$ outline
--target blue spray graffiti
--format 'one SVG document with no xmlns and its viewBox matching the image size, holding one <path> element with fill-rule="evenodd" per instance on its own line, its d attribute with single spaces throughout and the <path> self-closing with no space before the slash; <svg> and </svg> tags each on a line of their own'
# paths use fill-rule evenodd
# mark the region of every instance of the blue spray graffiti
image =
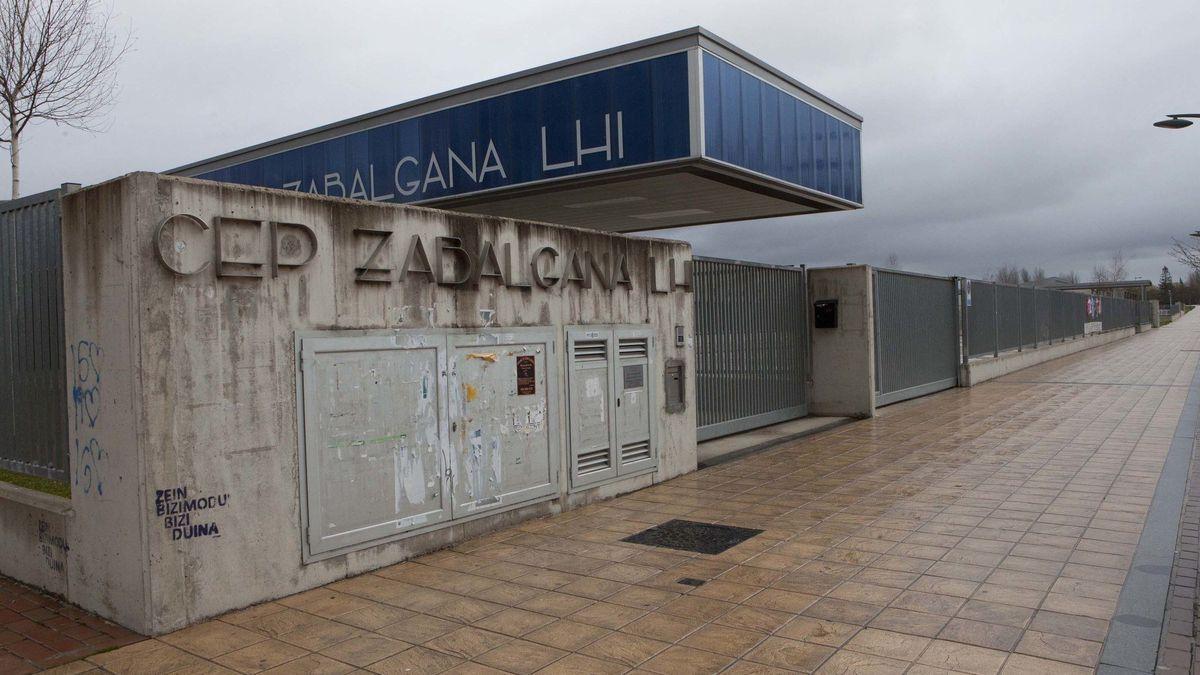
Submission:
<svg viewBox="0 0 1200 675">
<path fill-rule="evenodd" d="M 72 465 L 73 485 L 87 495 L 94 491 L 99 495 L 103 495 L 103 485 L 101 467 L 108 454 L 93 434 L 100 415 L 101 391 L 101 373 L 98 362 L 103 350 L 95 343 L 87 340 L 81 340 L 70 346 L 73 363 L 72 401 L 73 407 L 74 452 Z M 87 441 L 80 440 L 85 436 L 89 436 Z"/>
</svg>

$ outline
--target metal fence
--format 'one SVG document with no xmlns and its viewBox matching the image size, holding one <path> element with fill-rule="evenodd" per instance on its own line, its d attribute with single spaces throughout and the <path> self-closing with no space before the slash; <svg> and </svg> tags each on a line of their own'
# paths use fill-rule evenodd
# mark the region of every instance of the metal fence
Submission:
<svg viewBox="0 0 1200 675">
<path fill-rule="evenodd" d="M 709 258 L 696 258 L 693 263 L 697 373 L 697 439 L 703 440 L 800 417 L 806 415 L 805 395 L 807 346 L 806 283 L 803 268 L 782 267 Z"/>
<path fill-rule="evenodd" d="M 54 190 L 0 204 L 0 468 L 61 480 L 68 479 L 68 462 L 66 427 L 66 385 L 62 298 L 62 265 L 59 190 Z"/>
<path fill-rule="evenodd" d="M 1161 305 L 1159 310 L 1160 316 L 1166 316 L 1168 317 L 1173 316 L 1182 312 L 1182 303 L 1177 302 L 1167 305 Z"/>
<path fill-rule="evenodd" d="M 958 363 L 958 322 L 955 308 L 956 280 L 950 278 L 878 269 L 874 273 L 874 310 L 876 333 L 875 345 L 877 405 L 884 405 L 956 386 Z"/>
<path fill-rule="evenodd" d="M 1090 333 L 1137 326 L 1150 322 L 1151 303 L 1121 298 L 1096 296 L 1067 291 L 1010 285 L 976 280 L 963 280 L 964 352 L 970 357 L 990 355 L 1074 339 Z"/>
</svg>

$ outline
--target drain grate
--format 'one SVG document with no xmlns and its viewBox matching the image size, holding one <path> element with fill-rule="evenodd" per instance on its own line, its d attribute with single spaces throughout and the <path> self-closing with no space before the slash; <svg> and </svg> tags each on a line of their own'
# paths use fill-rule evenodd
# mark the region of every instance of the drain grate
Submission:
<svg viewBox="0 0 1200 675">
<path fill-rule="evenodd" d="M 667 548 L 705 554 L 718 554 L 763 532 L 762 530 L 682 520 L 676 519 L 656 526 L 630 536 L 622 540 L 626 542 Z"/>
<path fill-rule="evenodd" d="M 699 587 L 705 584 L 707 582 L 705 580 L 689 577 L 685 577 L 677 580 L 676 584 L 677 583 L 681 584 L 695 587 Z"/>
</svg>

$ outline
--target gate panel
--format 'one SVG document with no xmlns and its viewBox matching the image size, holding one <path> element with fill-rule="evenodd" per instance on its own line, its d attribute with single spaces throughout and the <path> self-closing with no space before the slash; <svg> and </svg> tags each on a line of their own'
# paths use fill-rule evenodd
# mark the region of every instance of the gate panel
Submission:
<svg viewBox="0 0 1200 675">
<path fill-rule="evenodd" d="M 61 232 L 59 189 L 4 203 L 0 208 L 0 468 L 65 481 L 69 481 L 67 451 L 67 381 L 76 379 L 74 371 L 69 374 L 63 332 Z M 91 385 L 77 380 L 73 383 L 86 388 Z"/>
<path fill-rule="evenodd" d="M 709 258 L 695 258 L 693 275 L 696 327 L 698 440 L 704 440 L 801 417 L 807 414 L 805 395 L 807 372 L 807 306 L 804 268 L 781 267 Z"/>
<path fill-rule="evenodd" d="M 881 270 L 876 270 L 875 277 L 876 372 L 877 405 L 884 405 L 954 387 L 957 383 L 958 355 L 958 337 L 956 327 L 956 291 L 953 279 Z"/>
</svg>

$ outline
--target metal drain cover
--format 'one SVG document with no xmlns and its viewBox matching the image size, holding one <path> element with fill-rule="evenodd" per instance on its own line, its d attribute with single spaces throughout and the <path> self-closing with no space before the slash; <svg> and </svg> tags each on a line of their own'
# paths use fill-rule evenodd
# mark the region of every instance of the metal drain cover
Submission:
<svg viewBox="0 0 1200 675">
<path fill-rule="evenodd" d="M 675 519 L 630 536 L 621 541 L 627 542 L 706 554 L 718 554 L 763 532 L 763 530 L 681 520 Z"/>
</svg>

